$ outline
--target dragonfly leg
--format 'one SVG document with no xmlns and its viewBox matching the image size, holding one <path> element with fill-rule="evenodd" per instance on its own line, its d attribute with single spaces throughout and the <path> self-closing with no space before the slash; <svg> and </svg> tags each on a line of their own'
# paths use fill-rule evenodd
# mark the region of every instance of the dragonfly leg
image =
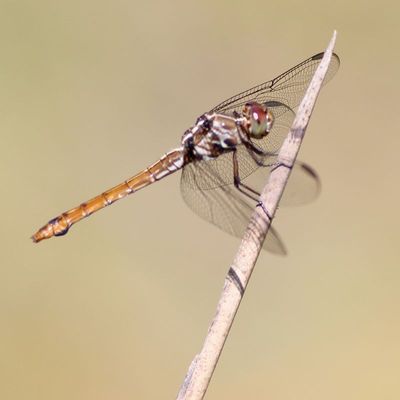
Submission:
<svg viewBox="0 0 400 400">
<path fill-rule="evenodd" d="M 269 220 L 272 221 L 272 218 L 265 206 L 259 199 L 260 193 L 243 183 L 241 181 L 239 174 L 239 169 L 236 151 L 236 149 L 233 153 L 233 168 L 234 186 L 243 194 L 255 202 L 257 207 L 261 207 L 264 212 Z"/>
<path fill-rule="evenodd" d="M 277 163 L 267 164 L 264 162 L 269 158 L 267 157 L 272 157 L 276 156 L 276 153 L 270 152 L 264 150 L 259 147 L 254 143 L 248 137 L 243 131 L 241 126 L 238 126 L 238 129 L 242 142 L 248 151 L 250 155 L 256 164 L 260 167 L 272 167 Z"/>
<path fill-rule="evenodd" d="M 260 193 L 249 186 L 243 183 L 242 182 L 239 175 L 239 167 L 238 163 L 236 149 L 233 153 L 233 171 L 234 185 L 239 191 L 252 200 L 258 204 L 259 200 Z"/>
<path fill-rule="evenodd" d="M 237 122 L 237 128 L 240 138 L 242 142 L 248 150 L 253 152 L 252 156 L 258 165 L 263 165 L 258 162 L 260 161 L 255 158 L 254 157 L 254 153 L 260 156 L 264 156 L 269 155 L 262 149 L 252 142 L 248 135 L 244 130 L 244 129 L 240 123 L 238 118 L 239 118 L 237 113 L 236 112 Z"/>
</svg>

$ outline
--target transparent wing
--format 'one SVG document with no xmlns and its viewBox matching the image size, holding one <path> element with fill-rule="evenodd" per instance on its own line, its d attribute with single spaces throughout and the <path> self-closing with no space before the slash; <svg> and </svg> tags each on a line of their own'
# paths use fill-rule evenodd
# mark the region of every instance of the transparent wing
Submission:
<svg viewBox="0 0 400 400">
<path fill-rule="evenodd" d="M 300 102 L 322 58 L 324 53 L 319 53 L 309 58 L 270 81 L 263 83 L 236 95 L 226 100 L 214 107 L 211 111 L 220 113 L 241 112 L 244 105 L 250 101 L 256 101 L 260 103 L 273 102 L 277 102 L 285 105 L 290 109 L 294 109 Z M 339 57 L 333 53 L 329 68 L 324 81 L 325 84 L 334 76 L 338 69 L 340 64 Z"/>
<path fill-rule="evenodd" d="M 298 160 L 293 167 L 289 180 L 286 186 L 282 197 L 280 201 L 280 206 L 300 206 L 311 202 L 317 198 L 321 189 L 321 183 L 317 173 L 310 165 Z M 261 192 L 266 183 L 269 174 L 272 168 L 277 165 L 277 157 L 270 157 L 269 160 L 273 162 L 272 167 L 261 167 L 253 174 L 242 180 L 247 185 L 259 192 Z"/>
<path fill-rule="evenodd" d="M 183 170 L 181 180 L 181 190 L 182 196 L 187 205 L 198 215 L 203 219 L 215 225 L 230 235 L 241 238 L 249 222 L 251 213 L 254 207 L 240 193 L 233 185 L 226 185 L 222 182 L 217 184 L 218 178 L 209 167 L 208 161 L 188 164 Z M 273 253 L 282 255 L 286 254 L 286 250 L 282 241 L 274 229 L 271 227 L 264 243 L 263 248 L 268 251 Z M 213 189 L 205 190 L 200 188 L 199 179 L 203 185 L 208 178 L 214 187 Z"/>
<path fill-rule="evenodd" d="M 249 222 L 254 206 L 250 200 L 239 192 L 233 185 L 233 167 L 231 162 L 231 179 L 229 184 L 219 178 L 213 169 L 209 160 L 189 164 L 184 168 L 181 178 L 181 190 L 183 199 L 190 208 L 203 219 L 210 222 L 229 234 L 241 238 Z M 293 169 L 280 204 L 285 205 L 299 205 L 307 203 L 315 199 L 320 191 L 320 181 L 314 169 L 299 160 Z M 286 249 L 277 232 L 271 227 L 263 246 L 266 251 L 282 255 L 286 254 Z M 261 167 L 244 182 L 256 190 L 261 191 L 271 170 L 271 167 Z"/>
<path fill-rule="evenodd" d="M 273 127 L 270 133 L 262 139 L 253 142 L 269 155 L 262 159 L 263 167 L 259 166 L 250 155 L 244 146 L 237 146 L 237 154 L 240 178 L 253 188 L 259 191 L 265 183 L 266 175 L 270 173 L 271 166 L 276 165 L 276 154 L 288 132 L 294 117 L 293 109 L 299 104 L 323 55 L 319 53 L 294 67 L 272 80 L 245 91 L 226 100 L 213 108 L 210 112 L 226 113 L 241 112 L 245 104 L 250 101 L 255 101 L 266 104 L 275 117 Z M 201 217 L 217 226 L 224 231 L 234 236 L 241 237 L 247 225 L 254 206 L 233 186 L 233 175 L 232 154 L 224 154 L 215 159 L 190 163 L 184 168 L 181 180 L 181 189 L 184 200 L 193 211 Z M 282 199 L 282 204 L 302 204 L 312 200 L 318 195 L 320 188 L 320 183 L 314 170 L 305 164 L 298 162 L 292 172 L 288 186 Z M 272 253 L 285 254 L 286 250 L 275 230 L 270 230 L 263 247 Z M 340 61 L 338 56 L 334 53 L 324 83 L 330 80 L 339 68 Z"/>
</svg>

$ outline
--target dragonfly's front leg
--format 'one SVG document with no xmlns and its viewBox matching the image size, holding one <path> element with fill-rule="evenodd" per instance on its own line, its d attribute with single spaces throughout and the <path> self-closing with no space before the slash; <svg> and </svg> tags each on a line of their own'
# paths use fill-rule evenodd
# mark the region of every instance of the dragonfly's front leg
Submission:
<svg viewBox="0 0 400 400">
<path fill-rule="evenodd" d="M 243 128 L 238 124 L 238 130 L 241 140 L 243 144 L 254 161 L 259 167 L 270 167 L 275 164 L 266 164 L 265 161 L 268 157 L 275 157 L 276 153 L 269 152 L 264 150 L 255 144 L 248 136 L 243 130 Z"/>
</svg>

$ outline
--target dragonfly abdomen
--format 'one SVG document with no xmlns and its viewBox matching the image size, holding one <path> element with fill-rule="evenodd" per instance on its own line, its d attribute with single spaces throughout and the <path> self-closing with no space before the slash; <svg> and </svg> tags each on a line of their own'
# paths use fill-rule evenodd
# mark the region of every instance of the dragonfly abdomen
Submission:
<svg viewBox="0 0 400 400">
<path fill-rule="evenodd" d="M 184 157 L 182 149 L 173 150 L 166 154 L 158 161 L 136 175 L 128 179 L 116 186 L 85 202 L 76 207 L 61 214 L 57 217 L 49 221 L 46 225 L 41 228 L 32 236 L 32 240 L 36 242 L 56 236 L 61 236 L 66 234 L 72 225 L 120 199 L 121 199 L 182 168 L 184 164 Z"/>
</svg>

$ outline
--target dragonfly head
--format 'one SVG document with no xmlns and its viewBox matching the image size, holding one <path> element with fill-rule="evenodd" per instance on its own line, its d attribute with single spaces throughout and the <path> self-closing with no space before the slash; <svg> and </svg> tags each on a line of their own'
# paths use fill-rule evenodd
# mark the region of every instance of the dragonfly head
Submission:
<svg viewBox="0 0 400 400">
<path fill-rule="evenodd" d="M 269 134 L 272 128 L 274 120 L 274 116 L 267 106 L 256 102 L 248 102 L 244 107 L 243 114 L 247 121 L 248 126 L 247 126 L 250 137 L 256 139 L 261 139 Z"/>
</svg>

